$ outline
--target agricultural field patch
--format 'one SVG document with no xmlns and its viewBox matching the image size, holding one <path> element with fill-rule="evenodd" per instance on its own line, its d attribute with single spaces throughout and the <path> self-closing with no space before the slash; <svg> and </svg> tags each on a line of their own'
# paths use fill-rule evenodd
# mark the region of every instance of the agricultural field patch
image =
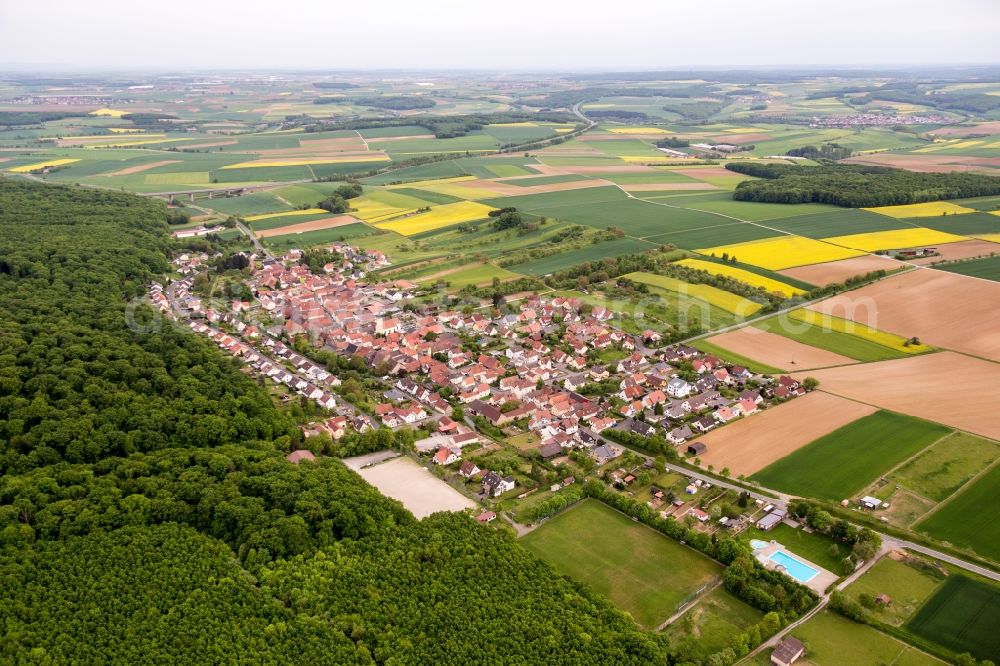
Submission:
<svg viewBox="0 0 1000 666">
<path fill-rule="evenodd" d="M 996 518 L 1000 509 L 1000 495 L 995 491 L 1000 485 L 1000 465 L 995 465 L 984 474 L 916 525 L 915 529 L 959 547 L 967 547 L 995 562 L 1000 562 L 1000 522 Z"/>
<path fill-rule="evenodd" d="M 929 422 L 885 411 L 880 411 L 848 424 L 806 445 L 754 474 L 752 478 L 767 487 L 802 496 L 838 501 L 852 497 L 885 472 L 949 433 L 949 429 Z"/>
<path fill-rule="evenodd" d="M 795 629 L 791 634 L 805 644 L 808 656 L 808 664 L 815 666 L 841 666 L 844 662 L 844 655 L 850 655 L 851 664 L 865 665 L 892 664 L 896 666 L 942 666 L 940 661 L 871 627 L 854 622 L 830 611 L 824 610 L 803 625 Z"/>
<path fill-rule="evenodd" d="M 764 617 L 761 612 L 736 598 L 720 587 L 712 591 L 666 629 L 665 633 L 682 652 L 696 657 L 705 658 L 730 646 L 735 638 L 747 628 L 759 622 Z"/>
<path fill-rule="evenodd" d="M 330 216 L 303 222 L 275 226 L 263 225 L 255 227 L 254 231 L 257 238 L 264 238 L 292 234 L 298 235 L 310 232 L 316 232 L 354 225 L 358 223 L 357 219 L 349 215 L 340 215 L 338 216 Z"/>
<path fill-rule="evenodd" d="M 272 236 L 262 239 L 263 244 L 276 253 L 281 253 L 293 248 L 306 248 L 316 245 L 349 240 L 353 243 L 358 243 L 358 238 L 374 234 L 374 229 L 362 223 L 356 223 L 321 230 Z"/>
<path fill-rule="evenodd" d="M 594 500 L 587 500 L 549 520 L 520 540 L 526 548 L 551 564 L 557 571 L 606 596 L 616 605 L 630 614 L 643 627 L 654 628 L 671 615 L 684 598 L 721 574 L 721 567 L 715 562 Z"/>
<path fill-rule="evenodd" d="M 935 201 L 923 203 L 869 208 L 863 209 L 876 213 L 898 218 L 935 217 L 945 215 L 961 214 L 974 212 L 974 209 L 969 208 L 945 201 Z"/>
<path fill-rule="evenodd" d="M 479 203 L 467 201 L 433 207 L 430 211 L 423 213 L 418 213 L 402 219 L 376 224 L 379 228 L 399 233 L 406 236 L 410 236 L 460 223 L 486 218 L 493 208 Z"/>
<path fill-rule="evenodd" d="M 753 474 L 823 436 L 851 422 L 874 413 L 877 408 L 818 391 L 806 395 L 746 417 L 698 438 L 707 445 L 708 450 L 700 456 L 703 465 L 712 464 L 718 471 L 728 467 L 733 476 Z"/>
<path fill-rule="evenodd" d="M 956 653 L 968 652 L 979 659 L 1000 660 L 1000 634 L 996 630 L 1000 623 L 1000 588 L 987 582 L 953 573 L 906 625 L 908 629 L 917 635 L 949 648 Z"/>
<path fill-rule="evenodd" d="M 621 277 L 639 283 L 649 285 L 702 301 L 731 313 L 740 317 L 749 317 L 761 309 L 762 305 L 738 295 L 709 285 L 688 283 L 671 277 L 641 272 L 625 274 Z"/>
<path fill-rule="evenodd" d="M 980 473 L 1000 457 L 1000 443 L 964 433 L 956 432 L 944 438 L 893 472 L 890 477 L 890 481 L 908 488 L 921 496 L 937 502 L 945 500 L 976 475 Z"/>
<path fill-rule="evenodd" d="M 698 249 L 699 253 L 714 256 L 721 256 L 725 253 L 731 257 L 735 257 L 740 261 L 771 270 L 780 270 L 809 264 L 829 262 L 861 255 L 862 252 L 815 240 L 797 236 L 782 236 L 778 238 Z"/>
<path fill-rule="evenodd" d="M 688 258 L 681 260 L 676 264 L 705 271 L 713 274 L 732 278 L 753 286 L 761 288 L 771 293 L 778 293 L 787 298 L 806 293 L 804 289 L 797 288 L 785 283 L 742 269 L 727 264 Z"/>
<path fill-rule="evenodd" d="M 935 268 L 949 272 L 1000 282 L 1000 256 L 991 256 L 991 257 L 958 262 L 950 264 L 938 266 Z M 997 244 L 997 250 L 1000 251 L 1000 244 Z"/>
<path fill-rule="evenodd" d="M 512 270 L 526 275 L 541 276 L 560 271 L 575 265 L 607 257 L 614 257 L 642 252 L 655 249 L 657 245 L 638 239 L 623 238 L 590 245 L 583 248 L 557 253 L 508 267 Z"/>
<path fill-rule="evenodd" d="M 919 354 L 931 351 L 931 347 L 925 344 L 915 342 L 897 335 L 876 329 L 854 321 L 823 314 L 810 309 L 798 309 L 788 313 L 788 317 L 793 320 L 798 321 L 830 331 L 850 335 L 907 355 Z"/>
<path fill-rule="evenodd" d="M 892 604 L 888 606 L 878 606 L 872 611 L 879 620 L 895 626 L 900 626 L 932 595 L 941 583 L 941 579 L 893 557 L 884 557 L 867 572 L 845 590 L 856 601 L 860 595 L 865 594 L 875 597 L 885 594 L 891 598 Z"/>
<path fill-rule="evenodd" d="M 913 228 L 913 223 L 858 209 L 837 208 L 833 210 L 779 218 L 768 219 L 764 224 L 789 233 L 814 239 L 821 239 L 827 237 L 863 233 L 870 233 Z M 770 204 L 778 207 L 784 204 Z"/>
<path fill-rule="evenodd" d="M 981 212 L 976 212 L 959 215 L 951 215 L 935 217 L 913 218 L 913 223 L 944 232 L 969 236 L 993 233 L 1000 233 L 1000 218 L 993 213 Z"/>
<path fill-rule="evenodd" d="M 915 227 L 914 228 L 879 232 L 830 237 L 822 239 L 827 242 L 846 247 L 871 252 L 882 250 L 916 247 L 924 247 L 957 242 L 967 240 L 965 237 L 925 228 Z"/>
<path fill-rule="evenodd" d="M 857 363 L 854 359 L 822 349 L 804 344 L 791 339 L 750 326 L 713 336 L 707 340 L 725 352 L 719 352 L 724 359 L 735 361 L 733 353 L 781 371 L 801 370 Z"/>
<path fill-rule="evenodd" d="M 80 161 L 79 159 L 71 158 L 64 158 L 60 159 L 54 159 L 17 166 L 7 167 L 6 170 L 13 173 L 26 173 L 47 168 L 62 167 Z"/>
</svg>

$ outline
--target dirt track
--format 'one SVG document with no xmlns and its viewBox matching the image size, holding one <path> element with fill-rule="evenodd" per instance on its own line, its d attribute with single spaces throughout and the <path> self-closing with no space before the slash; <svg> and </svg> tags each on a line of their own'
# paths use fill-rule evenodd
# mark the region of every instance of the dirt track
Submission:
<svg viewBox="0 0 1000 666">
<path fill-rule="evenodd" d="M 749 475 L 784 457 L 820 437 L 857 419 L 875 412 L 873 407 L 822 392 L 816 391 L 720 428 L 698 439 L 709 447 L 707 452 L 700 456 L 703 465 L 713 464 L 716 470 L 728 467 L 734 477 L 741 474 Z"/>
</svg>

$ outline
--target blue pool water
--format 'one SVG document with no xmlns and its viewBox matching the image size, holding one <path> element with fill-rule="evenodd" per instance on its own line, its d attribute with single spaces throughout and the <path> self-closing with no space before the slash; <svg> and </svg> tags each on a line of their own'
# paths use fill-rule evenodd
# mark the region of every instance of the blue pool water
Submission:
<svg viewBox="0 0 1000 666">
<path fill-rule="evenodd" d="M 764 548 L 770 544 L 767 542 L 755 539 L 752 539 L 750 542 L 751 548 L 754 550 L 758 550 Z"/>
<path fill-rule="evenodd" d="M 780 550 L 772 554 L 769 559 L 777 564 L 782 566 L 791 577 L 801 583 L 806 583 L 818 574 L 818 570 L 793 557 L 784 551 Z"/>
</svg>

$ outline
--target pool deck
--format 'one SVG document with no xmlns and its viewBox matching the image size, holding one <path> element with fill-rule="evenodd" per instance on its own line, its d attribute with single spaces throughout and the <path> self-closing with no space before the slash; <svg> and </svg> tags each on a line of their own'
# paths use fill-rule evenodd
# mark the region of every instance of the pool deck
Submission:
<svg viewBox="0 0 1000 666">
<path fill-rule="evenodd" d="M 808 560 L 790 551 L 777 541 L 772 540 L 762 548 L 754 550 L 754 557 L 768 570 L 780 570 L 784 569 L 769 558 L 774 554 L 782 550 L 788 555 L 808 565 L 818 572 L 809 581 L 801 583 L 821 596 L 831 584 L 838 580 L 838 576 Z"/>
</svg>

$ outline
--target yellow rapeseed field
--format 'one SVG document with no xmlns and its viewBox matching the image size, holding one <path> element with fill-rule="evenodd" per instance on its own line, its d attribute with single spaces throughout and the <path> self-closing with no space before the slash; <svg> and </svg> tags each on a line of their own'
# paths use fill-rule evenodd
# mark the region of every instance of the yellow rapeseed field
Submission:
<svg viewBox="0 0 1000 666">
<path fill-rule="evenodd" d="M 480 186 L 473 187 L 468 184 L 481 180 L 474 176 L 459 176 L 448 178 L 419 181 L 389 186 L 388 189 L 418 189 L 463 199 L 482 199 L 503 196 L 501 192 L 489 189 L 489 183 L 484 183 Z M 468 183 L 464 185 L 455 185 L 455 183 Z"/>
<path fill-rule="evenodd" d="M 469 175 L 446 178 L 407 182 L 394 185 L 387 186 L 387 190 L 408 188 L 427 189 L 427 187 L 432 185 L 468 181 L 477 180 L 476 176 Z"/>
<path fill-rule="evenodd" d="M 1000 243 L 1000 233 L 995 233 L 993 234 L 980 234 L 975 237 L 977 238 L 993 242 Z"/>
<path fill-rule="evenodd" d="M 138 138 L 133 140 L 126 136 L 121 140 L 116 140 L 100 143 L 85 143 L 84 148 L 107 148 L 137 146 L 141 145 L 158 144 L 180 142 L 193 140 L 193 137 L 177 138 Z"/>
<path fill-rule="evenodd" d="M 40 169 L 51 167 L 62 166 L 80 161 L 79 159 L 69 158 L 50 160 L 36 163 L 9 168 L 7 170 L 13 173 L 26 173 Z"/>
<path fill-rule="evenodd" d="M 870 252 L 884 250 L 936 245 L 967 240 L 967 237 L 915 226 L 914 228 L 877 232 L 855 234 L 832 237 L 822 239 L 828 242 L 847 247 Z"/>
<path fill-rule="evenodd" d="M 131 112 L 128 111 L 118 110 L 107 108 L 101 108 L 89 113 L 89 115 L 94 116 L 110 117 L 119 118 Z"/>
<path fill-rule="evenodd" d="M 688 283 L 671 277 L 642 272 L 635 272 L 623 276 L 631 280 L 697 299 L 734 314 L 741 316 L 749 316 L 760 310 L 762 305 L 740 296 L 709 285 Z"/>
<path fill-rule="evenodd" d="M 493 207 L 469 201 L 463 201 L 432 207 L 429 212 L 420 213 L 401 219 L 375 224 L 380 228 L 392 231 L 408 236 L 449 226 L 460 223 L 486 218 Z"/>
<path fill-rule="evenodd" d="M 221 170 L 263 167 L 274 167 L 301 166 L 344 163 L 391 161 L 387 155 L 380 153 L 374 153 L 369 155 L 353 155 L 333 156 L 325 158 L 256 160 L 228 165 L 221 167 Z"/>
<path fill-rule="evenodd" d="M 975 212 L 974 209 L 964 207 L 953 203 L 941 201 L 914 204 L 868 208 L 863 209 L 873 212 L 897 218 L 940 216 L 946 214 L 959 214 Z"/>
<path fill-rule="evenodd" d="M 776 292 L 788 297 L 806 293 L 803 289 L 797 288 L 779 281 L 742 269 L 733 266 L 696 259 L 683 259 L 676 264 L 735 279 L 755 287 L 760 287 L 769 292 Z"/>
<path fill-rule="evenodd" d="M 863 252 L 799 236 L 787 235 L 774 238 L 695 250 L 699 253 L 720 257 L 724 252 L 742 262 L 772 270 L 778 270 L 799 266 L 840 260 L 863 255 Z"/>
<path fill-rule="evenodd" d="M 923 353 L 932 350 L 931 346 L 926 344 L 906 345 L 906 338 L 901 336 L 875 329 L 859 323 L 806 309 L 798 309 L 789 313 L 789 317 L 824 329 L 855 336 L 886 347 L 911 354 Z"/>
<path fill-rule="evenodd" d="M 379 222 L 386 219 L 414 212 L 416 209 L 408 209 L 395 206 L 363 196 L 350 200 L 349 205 L 351 209 L 351 214 L 358 218 L 371 223 Z"/>
<path fill-rule="evenodd" d="M 249 222 L 279 217 L 294 216 L 319 214 L 328 213 L 326 210 L 319 208 L 308 208 L 310 209 L 305 209 L 254 215 L 243 218 Z"/>
</svg>

